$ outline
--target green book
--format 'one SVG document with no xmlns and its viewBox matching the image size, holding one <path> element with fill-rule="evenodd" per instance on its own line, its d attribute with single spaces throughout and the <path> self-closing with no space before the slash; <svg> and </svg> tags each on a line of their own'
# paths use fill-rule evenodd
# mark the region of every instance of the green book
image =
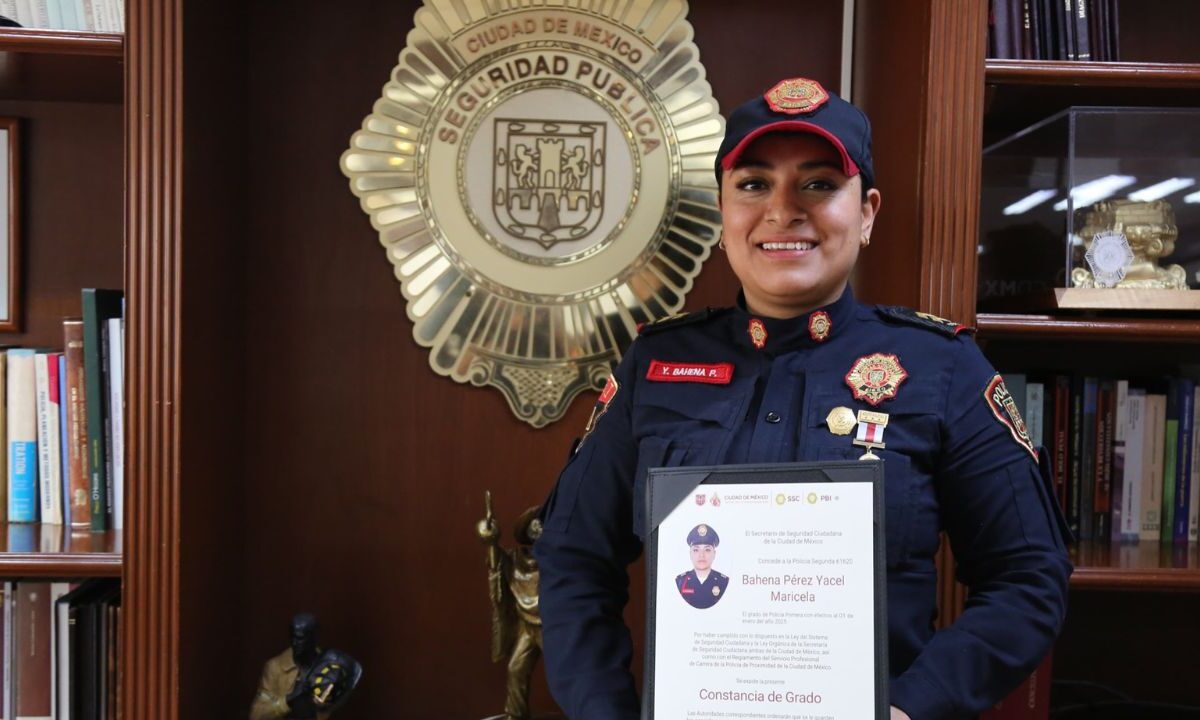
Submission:
<svg viewBox="0 0 1200 720">
<path fill-rule="evenodd" d="M 101 531 L 111 529 L 112 514 L 111 431 L 112 427 L 109 404 L 106 334 L 107 319 L 121 316 L 123 291 L 88 288 L 82 291 L 82 310 L 84 330 L 84 346 L 85 398 L 87 421 L 87 456 L 92 530 Z"/>
<path fill-rule="evenodd" d="M 1167 394 L 1164 452 L 1161 530 L 1160 542 L 1169 543 L 1173 541 L 1173 536 L 1175 509 L 1175 480 L 1177 472 L 1177 446 L 1180 421 L 1177 383 L 1172 379 Z"/>
</svg>

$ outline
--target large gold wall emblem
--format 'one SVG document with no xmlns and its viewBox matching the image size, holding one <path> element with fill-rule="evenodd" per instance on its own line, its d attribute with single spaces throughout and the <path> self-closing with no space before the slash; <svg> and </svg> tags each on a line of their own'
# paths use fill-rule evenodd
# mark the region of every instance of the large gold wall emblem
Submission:
<svg viewBox="0 0 1200 720">
<path fill-rule="evenodd" d="M 572 398 L 587 388 L 599 389 L 641 324 L 677 312 L 720 231 L 712 167 L 724 128 L 693 41 L 684 0 L 566 0 L 556 4 L 529 0 L 426 0 L 381 96 L 341 158 L 341 167 L 378 233 L 407 302 L 416 341 L 429 349 L 432 369 L 458 381 L 500 388 L 517 416 L 538 428 L 561 417 Z"/>
</svg>

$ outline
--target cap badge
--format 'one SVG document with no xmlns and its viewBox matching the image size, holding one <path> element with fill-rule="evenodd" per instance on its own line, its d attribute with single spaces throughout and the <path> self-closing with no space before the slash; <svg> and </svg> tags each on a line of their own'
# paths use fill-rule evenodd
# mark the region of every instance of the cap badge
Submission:
<svg viewBox="0 0 1200 720">
<path fill-rule="evenodd" d="M 859 357 L 845 377 L 845 381 L 852 391 L 854 398 L 876 406 L 885 400 L 896 397 L 898 386 L 907 378 L 907 374 L 896 356 L 892 354 L 875 353 L 871 355 Z"/>
<path fill-rule="evenodd" d="M 832 324 L 829 315 L 823 311 L 818 311 L 810 316 L 808 325 L 810 336 L 815 342 L 823 342 L 828 338 Z"/>
<path fill-rule="evenodd" d="M 757 318 L 752 318 L 749 323 L 748 328 L 748 332 L 752 342 L 755 347 L 760 350 L 765 347 L 768 335 L 766 328 L 762 321 Z"/>
<path fill-rule="evenodd" d="M 792 78 L 780 82 L 765 93 L 764 98 L 771 109 L 776 112 L 794 115 L 812 112 L 823 104 L 829 99 L 829 95 L 817 81 L 804 78 Z"/>
<path fill-rule="evenodd" d="M 706 525 L 702 524 L 697 527 L 697 534 L 701 537 L 705 537 L 708 533 L 708 529 Z"/>
</svg>

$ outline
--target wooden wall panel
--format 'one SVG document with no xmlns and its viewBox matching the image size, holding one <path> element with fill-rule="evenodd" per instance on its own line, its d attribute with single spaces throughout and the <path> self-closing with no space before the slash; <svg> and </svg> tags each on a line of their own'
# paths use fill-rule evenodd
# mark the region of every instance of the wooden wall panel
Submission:
<svg viewBox="0 0 1200 720">
<path fill-rule="evenodd" d="M 21 333 L 0 333 L 0 344 L 62 348 L 62 317 L 81 315 L 80 289 L 85 286 L 123 288 L 122 234 L 123 222 L 123 114 L 120 106 L 106 103 L 65 103 L 0 101 L 0 116 L 20 119 L 21 175 L 18 181 L 20 224 L 18 241 L 21 258 L 19 272 L 23 329 Z"/>
<path fill-rule="evenodd" d="M 426 351 L 414 343 L 403 300 L 377 238 L 338 169 L 338 158 L 387 79 L 411 25 L 416 2 L 347 4 L 331 18 L 327 3 L 299 0 L 280 13 L 277 4 L 255 3 L 247 16 L 246 194 L 244 323 L 245 415 L 230 422 L 242 435 L 246 457 L 235 521 L 244 527 L 240 579 L 223 602 L 245 619 L 245 640 L 226 680 L 240 679 L 247 702 L 263 660 L 287 646 L 286 624 L 294 611 L 311 610 L 321 616 L 323 641 L 357 656 L 367 668 L 361 690 L 339 718 L 474 718 L 498 712 L 502 708 L 504 669 L 488 660 L 489 621 L 483 549 L 473 530 L 483 511 L 483 489 L 491 488 L 506 544 L 517 513 L 544 498 L 589 412 L 594 395 L 579 398 L 563 420 L 540 431 L 515 420 L 499 392 L 456 384 L 430 371 Z M 726 3 L 708 0 L 691 4 L 697 40 L 718 99 L 726 109 L 788 75 L 810 73 L 837 87 L 841 3 Z M 737 285 L 719 256 L 702 273 L 688 306 L 731 303 Z M 552 708 L 540 679 L 533 704 L 542 712 Z M 640 584 L 630 612 L 640 639 Z"/>
</svg>

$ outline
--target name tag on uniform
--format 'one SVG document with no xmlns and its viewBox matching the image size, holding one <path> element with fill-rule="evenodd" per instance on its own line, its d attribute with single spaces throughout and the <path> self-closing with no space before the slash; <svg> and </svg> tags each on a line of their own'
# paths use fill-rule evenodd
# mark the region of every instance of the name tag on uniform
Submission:
<svg viewBox="0 0 1200 720">
<path fill-rule="evenodd" d="M 658 382 L 690 382 L 725 385 L 731 383 L 734 367 L 731 363 L 710 364 L 667 362 L 652 360 L 646 376 L 647 380 Z"/>
</svg>

